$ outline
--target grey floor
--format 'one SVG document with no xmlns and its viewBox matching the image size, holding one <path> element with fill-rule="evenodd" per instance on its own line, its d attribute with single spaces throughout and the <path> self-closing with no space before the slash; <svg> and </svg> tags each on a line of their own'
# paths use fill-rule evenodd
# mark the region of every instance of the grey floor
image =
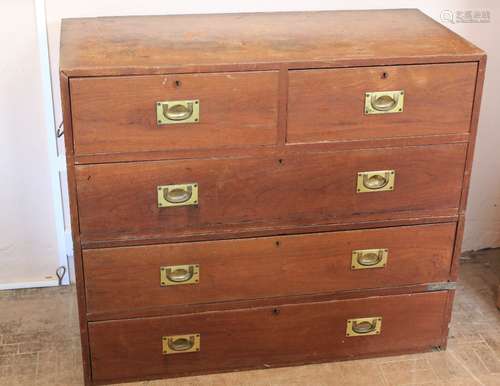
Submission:
<svg viewBox="0 0 500 386">
<path fill-rule="evenodd" d="M 500 281 L 500 249 L 478 252 L 462 259 L 459 284 L 453 312 L 448 349 L 442 352 L 438 352 L 316 365 L 201 376 L 162 381 L 138 382 L 133 385 L 167 386 L 206 385 L 220 386 L 231 385 L 277 385 L 290 386 L 353 385 L 426 385 L 430 386 L 500 385 L 500 313 L 495 306 L 496 287 Z M 9 291 L 0 291 L 0 385 L 55 385 L 66 386 L 83 384 L 82 376 L 75 293 L 74 287 L 52 288 Z"/>
</svg>

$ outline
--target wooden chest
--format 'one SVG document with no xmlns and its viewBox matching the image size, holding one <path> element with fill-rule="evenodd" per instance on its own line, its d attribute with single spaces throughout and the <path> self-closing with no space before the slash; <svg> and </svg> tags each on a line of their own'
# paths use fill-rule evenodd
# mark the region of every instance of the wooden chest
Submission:
<svg viewBox="0 0 500 386">
<path fill-rule="evenodd" d="M 237 370 L 406 353 L 445 348 L 457 270 L 486 59 L 482 51 L 416 10 L 388 10 L 293 13 L 120 17 L 63 20 L 61 43 L 61 83 L 85 379 L 90 384 Z"/>
</svg>

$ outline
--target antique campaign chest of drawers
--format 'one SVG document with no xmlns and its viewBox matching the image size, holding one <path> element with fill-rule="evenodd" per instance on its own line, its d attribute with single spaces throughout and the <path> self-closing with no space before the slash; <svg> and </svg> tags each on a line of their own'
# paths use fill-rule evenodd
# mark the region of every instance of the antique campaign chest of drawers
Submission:
<svg viewBox="0 0 500 386">
<path fill-rule="evenodd" d="M 457 270 L 486 59 L 482 51 L 416 10 L 359 11 L 89 18 L 63 20 L 61 44 L 61 85 L 84 369 L 87 385 L 405 353 L 445 348 Z"/>
</svg>

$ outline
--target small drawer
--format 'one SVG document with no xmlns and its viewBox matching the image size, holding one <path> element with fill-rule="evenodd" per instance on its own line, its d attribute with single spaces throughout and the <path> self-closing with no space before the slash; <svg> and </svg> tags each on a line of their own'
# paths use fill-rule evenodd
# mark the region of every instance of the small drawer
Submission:
<svg viewBox="0 0 500 386">
<path fill-rule="evenodd" d="M 74 150 L 76 155 L 86 155 L 192 149 L 201 149 L 273 144 L 277 141 L 278 72 L 273 71 L 261 72 L 194 74 L 116 77 L 78 78 L 70 79 L 73 123 Z"/>
<path fill-rule="evenodd" d="M 101 242 L 140 241 L 158 239 L 173 241 L 180 237 L 189 240 L 201 235 L 215 237 L 223 233 L 231 233 L 233 237 L 248 231 L 264 230 L 276 232 L 280 227 L 303 229 L 312 225 L 366 221 L 392 220 L 395 216 L 417 217 L 445 211 L 451 216 L 457 215 L 464 169 L 466 144 L 453 144 L 400 148 L 306 153 L 298 157 L 293 154 L 274 156 L 240 158 L 200 159 L 86 165 L 76 166 L 77 191 L 81 238 L 84 248 L 99 246 Z M 168 195 L 176 205 L 172 206 L 159 205 Z M 163 194 L 159 194 L 159 187 L 163 187 Z M 171 188 L 166 195 L 166 186 Z"/>
<path fill-rule="evenodd" d="M 126 312 L 133 309 L 135 314 L 170 305 L 196 304 L 317 293 L 329 293 L 348 290 L 389 287 L 447 281 L 449 276 L 456 223 L 440 224 L 288 236 L 116 248 L 83 250 L 87 311 L 93 315 Z"/>
<path fill-rule="evenodd" d="M 449 291 L 385 296 L 357 299 L 298 304 L 161 317 L 119 320 L 88 323 L 93 379 L 97 381 L 107 381 L 119 378 L 124 380 L 137 377 L 178 376 L 238 369 L 257 368 L 376 355 L 387 355 L 410 351 L 427 350 L 442 344 L 444 337 L 444 326 Z"/>
<path fill-rule="evenodd" d="M 476 63 L 391 66 L 314 70 L 289 71 L 289 90 L 287 142 L 294 143 L 380 139 L 387 138 L 462 133 L 469 133 L 477 69 Z"/>
</svg>

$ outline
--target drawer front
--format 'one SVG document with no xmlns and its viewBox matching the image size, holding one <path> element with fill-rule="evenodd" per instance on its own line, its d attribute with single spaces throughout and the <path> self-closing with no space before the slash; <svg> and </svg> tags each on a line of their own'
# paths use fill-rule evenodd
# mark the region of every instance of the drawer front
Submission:
<svg viewBox="0 0 500 386">
<path fill-rule="evenodd" d="M 76 173 L 81 239 L 85 247 L 90 242 L 123 241 L 181 237 L 188 238 L 203 235 L 218 235 L 222 232 L 253 232 L 257 230 L 275 230 L 279 227 L 295 227 L 351 221 L 386 220 L 398 216 L 417 216 L 419 211 L 429 212 L 446 209 L 455 216 L 458 207 L 462 183 L 466 144 L 455 144 L 417 147 L 305 154 L 276 157 L 138 162 L 76 166 Z M 377 171 L 381 179 L 395 177 L 393 189 L 387 191 L 388 184 L 378 191 L 357 193 L 358 172 Z M 190 197 L 190 205 L 159 206 L 159 199 L 171 195 L 172 201 Z M 181 188 L 168 189 L 168 184 L 181 184 Z M 386 175 L 386 170 L 394 170 L 394 175 Z"/>
<path fill-rule="evenodd" d="M 93 378 L 100 381 L 149 376 L 170 376 L 235 369 L 260 368 L 297 363 L 303 363 L 362 356 L 397 353 L 405 351 L 423 350 L 442 344 L 444 319 L 448 295 L 446 291 L 440 292 L 399 295 L 335 301 L 213 312 L 176 316 L 89 323 L 89 330 Z M 164 354 L 168 344 L 169 349 L 178 349 L 176 355 Z M 368 318 L 367 323 L 358 320 Z"/>
<path fill-rule="evenodd" d="M 87 309 L 89 313 L 116 312 L 174 305 L 192 304 L 338 291 L 448 281 L 456 223 L 440 224 L 290 236 L 132 247 L 83 250 Z M 160 273 L 162 267 L 169 272 L 162 277 Z"/>
<path fill-rule="evenodd" d="M 75 154 L 80 155 L 156 151 L 275 144 L 277 133 L 278 72 L 196 74 L 91 78 L 76 78 L 70 80 Z M 158 102 L 165 102 L 158 106 Z"/>
<path fill-rule="evenodd" d="M 476 63 L 459 63 L 454 64 L 392 66 L 315 70 L 290 71 L 289 76 L 288 126 L 287 141 L 291 143 L 353 140 L 460 133 L 468 133 L 469 131 L 477 68 Z M 383 92 L 377 95 L 366 95 L 366 93 Z"/>
</svg>

